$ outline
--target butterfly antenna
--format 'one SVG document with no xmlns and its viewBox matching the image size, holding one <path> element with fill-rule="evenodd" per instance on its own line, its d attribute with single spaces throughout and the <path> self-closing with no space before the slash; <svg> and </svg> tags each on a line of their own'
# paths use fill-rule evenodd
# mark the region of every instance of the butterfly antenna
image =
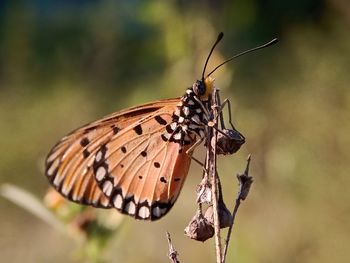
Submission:
<svg viewBox="0 0 350 263">
<path fill-rule="evenodd" d="M 210 58 L 212 54 L 212 53 L 216 46 L 220 41 L 223 37 L 224 36 L 223 32 L 220 32 L 218 36 L 216 41 L 211 49 L 211 50 L 206 60 L 202 74 L 202 79 L 204 79 L 204 76 L 207 65 Z"/>
<path fill-rule="evenodd" d="M 258 51 L 256 50 L 262 49 L 275 44 L 279 41 L 277 40 L 279 39 L 275 38 L 270 41 L 269 42 L 257 47 L 244 51 L 228 59 L 217 66 L 206 76 L 208 77 L 213 73 L 219 68 L 225 64 L 229 62 L 234 59 L 251 52 Z M 215 46 L 214 44 L 214 46 L 213 49 Z"/>
</svg>

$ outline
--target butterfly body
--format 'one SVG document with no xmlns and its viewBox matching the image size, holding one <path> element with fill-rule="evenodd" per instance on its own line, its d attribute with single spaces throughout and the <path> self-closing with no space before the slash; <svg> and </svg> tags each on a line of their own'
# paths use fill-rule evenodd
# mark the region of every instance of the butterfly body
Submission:
<svg viewBox="0 0 350 263">
<path fill-rule="evenodd" d="M 53 187 L 65 197 L 70 200 L 79 203 L 104 208 L 115 208 L 121 212 L 142 220 L 155 220 L 160 218 L 168 212 L 176 201 L 188 173 L 192 157 L 187 152 L 197 141 L 205 136 L 209 117 L 207 100 L 208 96 L 204 81 L 197 81 L 192 87 L 188 88 L 181 98 L 163 100 L 127 109 L 110 115 L 77 129 L 62 139 L 50 152 L 46 161 L 46 174 Z"/>
</svg>

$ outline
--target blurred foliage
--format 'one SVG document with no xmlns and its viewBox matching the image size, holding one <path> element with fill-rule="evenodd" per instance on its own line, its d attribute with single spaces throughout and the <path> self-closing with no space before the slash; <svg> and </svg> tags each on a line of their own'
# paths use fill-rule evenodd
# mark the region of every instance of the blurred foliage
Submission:
<svg viewBox="0 0 350 263">
<path fill-rule="evenodd" d="M 346 0 L 266 1 L 249 0 L 223 1 L 86 1 L 13 1 L 5 0 L 0 2 L 0 129 L 0 183 L 11 183 L 27 189 L 42 199 L 48 186 L 43 170 L 44 159 L 51 146 L 62 136 L 76 127 L 101 116 L 125 107 L 163 98 L 180 96 L 200 75 L 205 58 L 218 32 L 222 31 L 226 34 L 210 62 L 210 68 L 238 51 L 252 47 L 278 36 L 281 42 L 276 46 L 239 59 L 215 73 L 216 83 L 222 90 L 222 96 L 232 99 L 235 124 L 248 140 L 246 144 L 236 156 L 220 158 L 220 172 L 227 201 L 232 207 L 236 188 L 235 173 L 243 169 L 248 152 L 253 154 L 251 172 L 255 181 L 248 200 L 240 208 L 228 257 L 233 262 L 344 262 L 348 260 L 348 247 L 350 243 L 350 197 L 346 190 L 349 183 L 350 159 L 349 146 L 350 92 L 348 88 L 350 61 L 350 5 Z M 165 231 L 171 231 L 174 244 L 184 262 L 214 262 L 213 243 L 197 244 L 183 236 L 183 229 L 195 211 L 195 186 L 200 180 L 200 168 L 193 163 L 185 188 L 177 203 L 165 219 L 151 224 L 126 218 L 122 230 L 110 243 L 104 256 L 107 262 L 165 262 L 167 250 Z M 75 243 L 31 215 L 5 200 L 0 198 L 0 253 L 4 261 L 22 262 L 24 258 L 29 262 L 78 262 L 77 258 L 71 256 Z M 101 214 L 117 213 L 101 210 Z"/>
</svg>

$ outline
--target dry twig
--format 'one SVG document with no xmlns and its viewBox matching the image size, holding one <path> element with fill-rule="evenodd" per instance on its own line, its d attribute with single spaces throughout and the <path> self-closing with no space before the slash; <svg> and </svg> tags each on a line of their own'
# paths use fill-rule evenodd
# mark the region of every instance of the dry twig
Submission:
<svg viewBox="0 0 350 263">
<path fill-rule="evenodd" d="M 180 263 L 180 262 L 177 257 L 178 256 L 178 252 L 177 252 L 172 244 L 171 237 L 170 238 L 170 233 L 168 232 L 166 232 L 169 248 L 169 252 L 168 256 L 172 262 L 173 263 Z"/>
<path fill-rule="evenodd" d="M 215 244 L 216 255 L 216 259 L 217 263 L 222 263 L 221 237 L 220 232 L 220 223 L 218 209 L 218 184 L 217 161 L 217 155 L 216 151 L 217 147 L 216 148 L 217 141 L 218 131 L 217 133 L 218 128 L 217 119 L 218 121 L 219 114 L 218 110 L 220 109 L 220 105 L 218 103 L 218 92 L 217 88 L 214 88 L 211 108 L 212 106 L 213 120 L 214 122 L 212 127 L 209 127 L 209 139 L 207 145 L 207 154 L 209 155 L 208 170 L 209 174 L 212 179 L 212 200 L 214 216 Z"/>
<path fill-rule="evenodd" d="M 251 157 L 249 154 L 247 161 L 246 169 L 245 170 L 243 174 L 239 175 L 237 175 L 237 178 L 239 182 L 239 189 L 234 208 L 232 214 L 232 221 L 230 226 L 229 227 L 228 231 L 224 248 L 223 257 L 222 263 L 223 262 L 224 263 L 226 259 L 227 252 L 234 223 L 237 212 L 241 202 L 245 200 L 249 192 L 251 185 L 253 182 L 253 180 L 251 176 L 249 176 L 249 167 L 251 159 Z"/>
</svg>

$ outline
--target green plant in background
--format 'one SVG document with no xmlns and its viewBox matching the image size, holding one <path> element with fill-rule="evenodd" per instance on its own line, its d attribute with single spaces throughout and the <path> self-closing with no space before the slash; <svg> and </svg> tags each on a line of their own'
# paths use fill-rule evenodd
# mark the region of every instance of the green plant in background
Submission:
<svg viewBox="0 0 350 263">
<path fill-rule="evenodd" d="M 55 191 L 50 188 L 43 201 L 37 198 L 29 192 L 14 185 L 5 184 L 0 186 L 0 195 L 16 204 L 48 224 L 62 234 L 72 238 L 76 243 L 76 249 L 74 258 L 84 262 L 103 262 L 103 256 L 110 239 L 117 234 L 122 225 L 122 216 L 117 213 L 106 213 L 101 216 L 96 209 L 91 208 L 72 203 L 66 200 Z"/>
</svg>

